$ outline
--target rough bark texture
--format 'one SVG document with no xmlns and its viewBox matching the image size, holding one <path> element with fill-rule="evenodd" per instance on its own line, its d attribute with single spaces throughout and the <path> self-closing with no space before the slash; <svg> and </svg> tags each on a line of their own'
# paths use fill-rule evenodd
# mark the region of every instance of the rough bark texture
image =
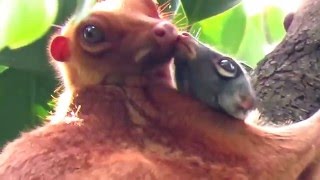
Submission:
<svg viewBox="0 0 320 180">
<path fill-rule="evenodd" d="M 320 22 L 320 1 L 316 0 L 306 0 L 301 7 L 295 14 L 286 36 L 282 42 L 268 55 L 259 63 L 253 74 L 253 83 L 255 87 L 259 101 L 259 109 L 262 115 L 268 123 L 280 125 L 288 124 L 308 118 L 319 109 L 320 105 Z M 284 120 L 282 121 L 274 121 L 276 120 Z"/>
</svg>

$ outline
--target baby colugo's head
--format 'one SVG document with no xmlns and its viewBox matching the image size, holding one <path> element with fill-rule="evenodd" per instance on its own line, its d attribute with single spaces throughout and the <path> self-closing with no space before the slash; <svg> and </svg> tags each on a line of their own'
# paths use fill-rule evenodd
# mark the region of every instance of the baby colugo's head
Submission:
<svg viewBox="0 0 320 180">
<path fill-rule="evenodd" d="M 175 77 L 178 90 L 200 100 L 210 106 L 216 109 L 224 112 L 238 119 L 244 120 L 249 112 L 255 107 L 255 94 L 251 85 L 250 80 L 244 68 L 237 62 L 231 58 L 223 55 L 217 52 L 205 45 L 201 43 L 189 34 L 184 32 L 179 36 L 175 58 Z"/>
</svg>

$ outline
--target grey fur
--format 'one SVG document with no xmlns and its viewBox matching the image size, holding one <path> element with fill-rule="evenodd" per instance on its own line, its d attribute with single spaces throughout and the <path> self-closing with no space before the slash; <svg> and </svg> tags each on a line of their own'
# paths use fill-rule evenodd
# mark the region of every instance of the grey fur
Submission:
<svg viewBox="0 0 320 180">
<path fill-rule="evenodd" d="M 207 104 L 213 108 L 218 110 L 223 111 L 232 116 L 244 120 L 248 113 L 253 107 L 248 109 L 242 108 L 238 105 L 242 102 L 240 97 L 247 97 L 255 101 L 255 95 L 251 85 L 250 80 L 245 69 L 237 62 L 232 59 L 217 52 L 198 41 L 190 35 L 188 40 L 194 49 L 195 55 L 193 58 L 189 57 L 184 51 L 178 48 L 175 57 L 175 75 L 177 87 L 180 92 L 188 94 Z M 229 78 L 220 75 L 214 62 L 219 60 L 222 58 L 226 58 L 231 61 L 233 61 L 237 70 L 237 76 Z"/>
</svg>

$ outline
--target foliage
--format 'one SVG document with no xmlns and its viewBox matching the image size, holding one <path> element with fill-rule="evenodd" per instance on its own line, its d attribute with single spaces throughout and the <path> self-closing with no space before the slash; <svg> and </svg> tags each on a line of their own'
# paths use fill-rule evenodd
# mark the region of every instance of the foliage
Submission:
<svg viewBox="0 0 320 180">
<path fill-rule="evenodd" d="M 51 0 L 30 1 L 24 0 L 0 0 L 0 10 L 3 14 L 0 18 L 0 127 L 0 146 L 8 140 L 14 138 L 22 130 L 33 127 L 41 122 L 41 118 L 45 117 L 50 112 L 53 92 L 58 85 L 51 67 L 47 61 L 46 49 L 49 36 L 57 30 L 53 24 L 60 25 L 75 11 L 79 14 L 91 4 L 92 0 L 63 1 Z M 282 26 L 282 21 L 284 14 L 280 8 L 275 7 L 271 7 L 259 13 L 253 15 L 249 15 L 245 8 L 245 4 L 239 0 L 218 0 L 214 1 L 208 0 L 199 1 L 181 0 L 170 0 L 170 6 L 165 7 L 164 11 L 174 11 L 173 22 L 177 24 L 180 28 L 188 30 L 202 41 L 212 46 L 222 52 L 233 56 L 253 66 L 265 55 L 264 46 L 280 41 L 284 34 Z M 165 4 L 169 0 L 159 0 L 159 3 Z"/>
<path fill-rule="evenodd" d="M 50 34 L 57 30 L 52 24 L 52 17 L 42 14 L 48 12 L 42 10 L 42 4 L 32 4 L 18 3 L 22 0 L 9 0 L 14 4 L 21 7 L 12 8 L 17 10 L 12 12 L 11 16 L 8 16 L 6 21 L 1 21 L 0 27 L 4 29 L 6 24 L 2 23 L 14 19 L 15 14 L 13 12 L 17 13 L 19 18 L 13 29 L 19 29 L 30 28 L 36 31 L 40 24 L 47 24 L 46 31 L 28 34 L 27 33 L 20 36 L 21 39 L 26 38 L 29 42 L 28 46 L 26 43 L 20 44 L 21 48 L 9 49 L 13 47 L 9 44 L 4 45 L 8 47 L 1 50 L 0 55 L 0 147 L 8 140 L 16 137 L 20 131 L 29 129 L 40 123 L 42 118 L 46 117 L 52 109 L 52 105 L 50 105 L 52 101 L 53 92 L 58 85 L 54 73 L 47 60 L 47 44 Z M 55 24 L 62 24 L 70 15 L 74 10 L 76 3 L 75 1 L 59 1 L 58 13 L 51 15 L 55 17 Z M 24 15 L 30 11 L 18 10 L 20 9 L 29 5 L 34 7 L 33 16 L 42 16 L 42 19 L 29 16 Z M 0 33 L 0 40 L 7 36 L 12 36 L 10 31 L 11 27 L 7 30 Z M 0 9 L 6 8 L 5 0 L 0 0 Z M 43 21 L 29 24 L 30 19 L 34 20 Z M 39 14 L 35 12 L 40 9 Z M 19 37 L 19 33 L 14 35 Z M 7 31 L 7 34 L 2 33 Z M 27 17 L 28 19 L 22 18 Z M 37 39 L 37 41 L 32 42 Z"/>
<path fill-rule="evenodd" d="M 0 3 L 0 11 L 2 15 L 0 17 L 0 22 L 2 22 L 0 28 L 0 47 L 8 46 L 13 49 L 29 44 L 40 38 L 49 28 L 53 22 L 56 16 L 58 6 L 57 1 L 47 0 L 38 1 L 20 0 L 2 0 Z"/>
</svg>

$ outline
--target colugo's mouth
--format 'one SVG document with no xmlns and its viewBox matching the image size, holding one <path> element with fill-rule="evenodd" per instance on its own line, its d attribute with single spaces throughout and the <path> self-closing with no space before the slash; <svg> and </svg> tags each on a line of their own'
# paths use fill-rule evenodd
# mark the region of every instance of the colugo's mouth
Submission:
<svg viewBox="0 0 320 180">
<path fill-rule="evenodd" d="M 149 72 L 147 72 L 146 76 L 151 84 L 161 84 L 170 87 L 174 87 L 173 78 L 170 69 L 171 64 L 172 66 L 172 61 L 169 61 L 169 62 L 162 64 L 154 68 Z"/>
<path fill-rule="evenodd" d="M 120 72 L 122 73 L 117 72 L 110 74 L 106 75 L 100 85 L 118 85 L 123 86 L 121 85 L 130 86 L 144 86 L 147 84 L 160 84 L 164 85 L 168 87 L 173 87 L 173 79 L 170 68 L 173 63 L 173 54 L 174 50 L 173 48 L 171 53 L 165 57 L 154 57 L 154 54 L 151 52 L 144 54 L 143 50 L 140 55 L 138 53 L 134 58 L 138 57 L 138 61 L 131 65 L 136 67 L 132 67 L 137 71 L 125 72 Z"/>
<path fill-rule="evenodd" d="M 147 58 L 149 60 L 143 63 L 151 65 L 156 64 L 154 65 L 166 63 L 171 60 L 175 52 L 176 46 L 179 36 L 177 29 L 174 25 L 169 22 L 165 21 L 164 21 L 157 23 L 151 30 L 151 40 L 152 42 L 149 47 L 145 47 L 138 52 L 136 56 L 136 60 L 140 59 L 140 61 Z"/>
<path fill-rule="evenodd" d="M 173 87 L 173 79 L 171 70 L 171 66 L 173 66 L 173 57 L 175 52 L 176 44 L 174 44 L 165 52 L 167 53 L 158 53 L 160 52 L 150 50 L 149 53 L 144 53 L 147 51 L 140 51 L 142 52 L 135 57 L 137 57 L 143 58 L 138 61 L 142 68 L 143 77 L 144 75 L 149 83 L 154 84 L 161 84 Z"/>
<path fill-rule="evenodd" d="M 148 69 L 156 67 L 163 64 L 167 63 L 172 60 L 175 50 L 175 43 L 174 45 L 170 45 L 171 47 L 164 51 L 158 51 L 157 48 L 151 48 L 149 47 L 142 49 L 136 53 L 134 57 L 135 63 L 139 64 L 141 66 L 145 69 Z"/>
</svg>

